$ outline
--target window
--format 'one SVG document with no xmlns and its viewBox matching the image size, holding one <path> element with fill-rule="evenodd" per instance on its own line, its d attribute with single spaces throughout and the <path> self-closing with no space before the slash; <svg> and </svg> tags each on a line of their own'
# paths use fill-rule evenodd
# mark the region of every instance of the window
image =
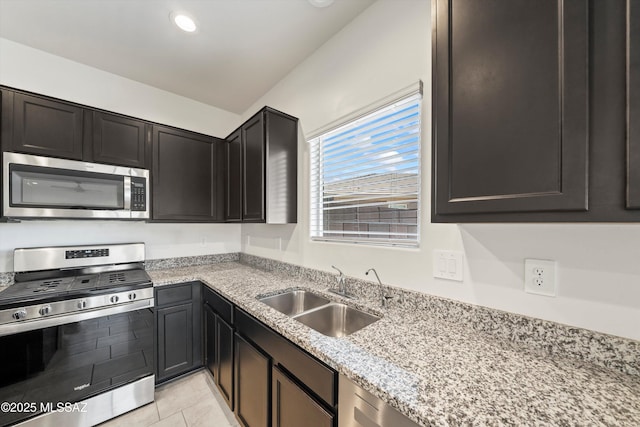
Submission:
<svg viewBox="0 0 640 427">
<path fill-rule="evenodd" d="M 311 206 L 310 233 L 312 239 L 377 244 L 415 246 L 419 243 L 420 171 L 420 140 L 421 94 L 414 92 L 394 101 L 322 133 L 309 141 L 311 145 Z"/>
</svg>

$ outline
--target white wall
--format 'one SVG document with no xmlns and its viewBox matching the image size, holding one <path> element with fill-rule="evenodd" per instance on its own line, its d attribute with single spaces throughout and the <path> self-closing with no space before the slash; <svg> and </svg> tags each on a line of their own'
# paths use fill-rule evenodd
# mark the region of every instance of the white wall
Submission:
<svg viewBox="0 0 640 427">
<path fill-rule="evenodd" d="M 0 84 L 91 106 L 193 131 L 221 137 L 225 137 L 241 123 L 239 116 L 233 113 L 128 79 L 23 45 L 0 37 Z"/>
<path fill-rule="evenodd" d="M 300 118 L 299 151 L 299 224 L 286 226 L 242 225 L 242 246 L 244 252 L 329 271 L 332 263 L 338 266 L 348 275 L 365 279 L 364 272 L 371 267 L 376 268 L 384 282 L 432 294 L 640 340 L 640 225 L 558 224 L 526 224 L 470 225 L 430 224 L 430 198 L 431 130 L 430 126 L 431 38 L 430 0 L 379 0 L 294 70 L 245 113 L 244 119 L 266 104 Z M 304 134 L 419 80 L 425 82 L 422 162 L 424 178 L 422 184 L 423 207 L 421 221 L 421 245 L 419 249 L 396 249 L 316 242 L 308 239 L 309 195 L 309 153 Z M 526 294 L 523 290 L 523 261 L 526 257 L 553 259 L 558 262 L 559 290 L 556 298 Z M 432 278 L 432 252 L 434 248 L 464 250 L 466 258 L 465 281 L 461 283 Z"/>
<path fill-rule="evenodd" d="M 190 130 L 224 137 L 241 123 L 238 115 L 56 56 L 4 39 L 0 39 L 0 84 L 30 91 Z M 30 221 L 16 224 L 0 223 L 0 271 L 12 271 L 12 250 L 18 247 L 130 242 L 146 242 L 147 259 L 231 252 L 240 251 L 240 226 L 236 224 L 148 224 L 141 222 L 103 221 Z"/>
<path fill-rule="evenodd" d="M 142 242 L 146 243 L 146 259 L 153 259 L 235 252 L 240 252 L 240 226 L 236 224 L 151 224 L 142 222 L 58 220 L 54 221 L 27 221 L 19 223 L 0 223 L 0 272 L 13 270 L 13 248 L 25 247 Z"/>
</svg>

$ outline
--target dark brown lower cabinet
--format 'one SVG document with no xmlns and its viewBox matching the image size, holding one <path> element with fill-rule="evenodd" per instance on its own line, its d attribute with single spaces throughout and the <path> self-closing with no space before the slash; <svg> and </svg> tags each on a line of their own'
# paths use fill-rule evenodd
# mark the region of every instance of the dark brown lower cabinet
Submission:
<svg viewBox="0 0 640 427">
<path fill-rule="evenodd" d="M 270 374 L 270 358 L 239 335 L 235 333 L 235 377 L 236 381 L 235 394 L 235 413 L 238 420 L 246 427 L 268 427 L 270 419 L 270 393 L 271 389 Z"/>
<path fill-rule="evenodd" d="M 192 331 L 193 307 L 191 303 L 165 308 L 157 309 L 158 357 L 158 379 L 160 380 L 174 376 L 189 370 L 193 365 L 193 350 Z"/>
<path fill-rule="evenodd" d="M 201 367 L 202 361 L 201 331 L 202 326 L 201 307 L 201 286 L 198 281 L 181 284 L 160 287 L 155 289 L 157 338 L 156 345 L 157 360 L 156 373 L 156 384 L 169 379 Z"/>
<path fill-rule="evenodd" d="M 233 360 L 234 350 L 234 333 L 232 313 L 233 305 L 221 296 L 205 286 L 203 290 L 203 299 L 205 355 L 205 365 L 214 378 L 214 382 L 231 410 L 234 408 L 233 388 L 234 384 Z"/>
<path fill-rule="evenodd" d="M 214 381 L 228 406 L 233 410 L 233 346 L 233 327 L 226 322 L 213 311 L 211 307 L 206 304 L 204 305 L 205 325 L 205 365 L 214 377 Z"/>
<path fill-rule="evenodd" d="M 217 357 L 218 368 L 216 382 L 223 397 L 231 409 L 233 409 L 233 359 L 234 337 L 233 327 L 225 322 L 221 317 L 217 316 L 216 317 Z"/>
<path fill-rule="evenodd" d="M 215 334 L 216 326 L 216 316 L 214 311 L 206 304 L 203 305 L 204 325 L 204 346 L 205 350 L 204 361 L 205 366 L 210 372 L 216 381 L 218 376 L 217 369 L 218 364 L 217 357 L 217 342 Z"/>
<path fill-rule="evenodd" d="M 275 365 L 272 369 L 272 427 L 297 427 L 301 426 L 310 427 L 333 427 L 335 422 L 335 416 L 318 403 L 303 389 L 298 385 L 284 372 Z"/>
<path fill-rule="evenodd" d="M 262 426 L 285 427 L 335 427 L 337 423 L 337 373 L 332 369 L 311 355 L 247 313 L 237 308 L 234 311 L 236 376 L 235 381 L 236 416 L 243 425 L 251 427 Z"/>
<path fill-rule="evenodd" d="M 250 315 L 210 288 L 203 286 L 203 310 L 205 365 L 214 377 L 214 381 L 239 423 L 245 427 L 335 427 L 337 423 L 337 372 Z"/>
</svg>

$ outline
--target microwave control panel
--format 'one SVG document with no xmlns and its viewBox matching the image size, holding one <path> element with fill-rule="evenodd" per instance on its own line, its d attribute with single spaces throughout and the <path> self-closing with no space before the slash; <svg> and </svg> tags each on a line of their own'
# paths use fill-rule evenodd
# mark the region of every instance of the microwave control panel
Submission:
<svg viewBox="0 0 640 427">
<path fill-rule="evenodd" d="M 147 211 L 146 200 L 146 179 L 138 177 L 131 177 L 131 211 Z"/>
</svg>

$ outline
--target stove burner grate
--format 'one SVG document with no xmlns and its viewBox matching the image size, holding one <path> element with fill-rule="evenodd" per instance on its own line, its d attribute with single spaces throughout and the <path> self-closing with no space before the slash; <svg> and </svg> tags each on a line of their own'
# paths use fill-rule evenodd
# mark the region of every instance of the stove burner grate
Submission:
<svg viewBox="0 0 640 427">
<path fill-rule="evenodd" d="M 50 286 L 42 286 L 37 288 L 33 290 L 34 293 L 45 292 L 49 291 L 53 291 L 57 290 L 57 285 L 54 285 Z"/>
<path fill-rule="evenodd" d="M 122 283 L 126 282 L 126 277 L 124 273 L 120 272 L 116 273 L 110 273 L 108 277 L 108 282 L 111 284 L 118 283 Z"/>
<path fill-rule="evenodd" d="M 33 294 L 34 293 L 49 292 L 57 291 L 59 287 L 62 283 L 62 279 L 52 279 L 50 280 L 46 280 L 42 282 L 36 287 L 32 289 Z"/>
</svg>

